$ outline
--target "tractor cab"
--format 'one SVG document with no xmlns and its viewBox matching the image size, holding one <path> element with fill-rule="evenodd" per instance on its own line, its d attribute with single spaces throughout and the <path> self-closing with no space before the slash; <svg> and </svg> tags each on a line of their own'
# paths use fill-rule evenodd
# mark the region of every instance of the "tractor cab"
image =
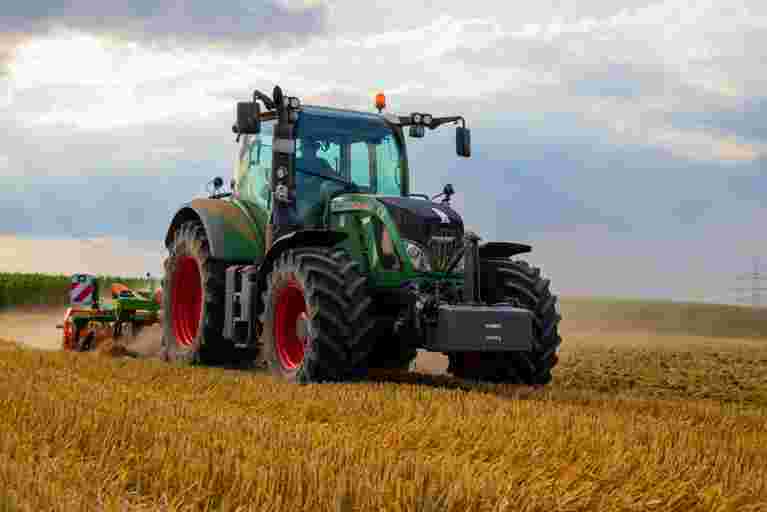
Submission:
<svg viewBox="0 0 767 512">
<path fill-rule="evenodd" d="M 295 183 L 295 222 L 304 227 L 322 227 L 325 221 L 324 210 L 330 198 L 349 192 L 375 195 L 406 196 L 408 192 L 408 175 L 407 162 L 401 130 L 390 124 L 380 115 L 311 106 L 304 106 L 297 114 L 294 131 L 294 150 L 290 158 Z M 272 152 L 277 151 L 274 144 L 276 119 L 267 119 L 261 123 L 260 132 L 242 137 L 240 156 L 235 173 L 235 188 L 239 197 L 268 210 L 273 206 L 271 180 L 273 160 Z"/>
<path fill-rule="evenodd" d="M 422 252 L 419 247 L 433 246 L 441 264 L 434 261 L 420 269 L 436 268 L 446 272 L 454 254 L 462 248 L 463 225 L 459 215 L 449 207 L 452 186 L 447 186 L 439 204 L 430 202 L 430 197 L 409 193 L 409 174 L 403 129 L 409 126 L 409 136 L 423 138 L 426 128 L 433 130 L 447 123 L 461 124 L 456 129 L 456 151 L 459 156 L 470 157 L 470 133 L 462 116 L 436 117 L 423 112 L 400 116 L 382 112 L 385 107 L 385 96 L 381 93 L 375 98 L 379 114 L 313 106 L 302 106 L 298 98 L 285 96 L 277 86 L 272 97 L 255 90 L 253 102 L 239 102 L 237 108 L 237 121 L 233 128 L 241 145 L 233 186 L 233 195 L 255 206 L 266 230 L 265 250 L 269 249 L 273 240 L 292 232 L 309 229 L 344 229 L 346 207 L 370 211 L 372 219 L 366 221 L 368 230 L 386 246 L 393 246 L 389 254 L 370 254 L 371 269 L 381 260 L 390 260 L 397 269 L 413 270 L 411 253 Z M 418 235 L 416 240 L 400 242 L 396 233 L 382 226 L 391 223 L 404 223 L 398 233 L 403 231 Z M 365 251 L 365 247 L 348 247 L 354 251 Z M 359 237 L 351 236 L 351 244 L 359 242 Z M 261 112 L 261 102 L 266 110 Z"/>
</svg>

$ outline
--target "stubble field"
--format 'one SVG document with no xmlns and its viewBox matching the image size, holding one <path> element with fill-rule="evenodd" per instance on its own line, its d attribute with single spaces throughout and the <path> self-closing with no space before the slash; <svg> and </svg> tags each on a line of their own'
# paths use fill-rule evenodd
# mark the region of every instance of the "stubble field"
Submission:
<svg viewBox="0 0 767 512">
<path fill-rule="evenodd" d="M 531 510 L 767 510 L 767 344 L 761 312 L 742 308 L 572 300 L 562 305 L 564 342 L 554 384 L 541 391 L 472 384 L 437 375 L 445 364 L 441 356 L 420 355 L 416 374 L 380 376 L 364 384 L 290 386 L 264 375 L 220 369 L 174 367 L 153 359 L 140 360 L 106 357 L 105 353 L 73 354 L 32 350 L 5 341 L 0 348 L 0 510 Z M 0 338 L 11 319 L 0 316 Z"/>
</svg>

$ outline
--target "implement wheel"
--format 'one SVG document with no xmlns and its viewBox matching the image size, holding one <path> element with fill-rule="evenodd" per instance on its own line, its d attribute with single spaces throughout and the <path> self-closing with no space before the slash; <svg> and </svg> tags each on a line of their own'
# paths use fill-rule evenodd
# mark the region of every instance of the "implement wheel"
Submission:
<svg viewBox="0 0 767 512">
<path fill-rule="evenodd" d="M 374 323 L 368 315 L 371 300 L 367 292 L 365 278 L 359 274 L 357 264 L 343 250 L 311 247 L 288 250 L 282 254 L 267 278 L 267 288 L 263 295 L 265 308 L 261 318 L 263 326 L 262 343 L 265 359 L 273 375 L 292 382 L 342 381 L 364 376 L 368 357 L 372 347 L 373 337 L 369 335 Z"/>
<path fill-rule="evenodd" d="M 449 372 L 458 377 L 467 379 L 530 385 L 547 385 L 552 379 L 551 371 L 558 361 L 557 351 L 561 341 L 558 331 L 558 325 L 561 318 L 557 310 L 557 297 L 551 294 L 549 287 L 550 281 L 542 277 L 539 269 L 519 260 L 514 261 L 502 259 L 483 259 L 480 264 L 481 272 L 481 299 L 487 303 L 510 303 L 518 307 L 528 309 L 534 313 L 533 336 L 533 350 L 528 352 L 458 352 L 449 354 Z"/>
</svg>

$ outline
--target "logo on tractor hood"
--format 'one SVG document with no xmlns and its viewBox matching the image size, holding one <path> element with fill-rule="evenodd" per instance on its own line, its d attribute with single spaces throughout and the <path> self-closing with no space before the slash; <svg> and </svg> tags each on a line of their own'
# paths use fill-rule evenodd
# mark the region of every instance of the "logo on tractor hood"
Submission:
<svg viewBox="0 0 767 512">
<path fill-rule="evenodd" d="M 450 219 L 448 215 L 444 212 L 438 208 L 432 207 L 431 209 L 434 213 L 438 215 L 442 224 L 450 224 Z"/>
</svg>

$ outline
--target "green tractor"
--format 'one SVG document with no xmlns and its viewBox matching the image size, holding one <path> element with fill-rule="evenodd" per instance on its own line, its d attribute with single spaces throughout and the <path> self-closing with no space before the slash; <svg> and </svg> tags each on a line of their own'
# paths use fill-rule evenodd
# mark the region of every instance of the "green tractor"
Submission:
<svg viewBox="0 0 767 512">
<path fill-rule="evenodd" d="M 470 157 L 470 133 L 462 116 L 437 117 L 419 112 L 403 117 L 384 112 L 385 97 L 377 95 L 378 114 L 305 105 L 276 86 L 271 97 L 256 90 L 251 101 L 237 103 L 235 126 L 239 152 L 230 191 L 225 191 L 222 178 L 213 179 L 209 197 L 196 199 L 178 209 L 164 239 L 169 255 L 165 262 L 163 352 L 167 361 L 219 364 L 259 361 L 279 377 L 296 382 L 346 381 L 365 377 L 371 369 L 408 369 L 420 348 L 448 355 L 450 374 L 467 379 L 533 385 L 549 383 L 560 343 L 557 300 L 539 269 L 515 257 L 531 250 L 529 245 L 506 242 L 481 243 L 478 235 L 465 231 L 460 215 L 449 205 L 454 189 L 449 184 L 435 197 L 411 192 L 404 129 L 415 139 L 445 124 L 456 124 L 456 154 Z"/>
</svg>

